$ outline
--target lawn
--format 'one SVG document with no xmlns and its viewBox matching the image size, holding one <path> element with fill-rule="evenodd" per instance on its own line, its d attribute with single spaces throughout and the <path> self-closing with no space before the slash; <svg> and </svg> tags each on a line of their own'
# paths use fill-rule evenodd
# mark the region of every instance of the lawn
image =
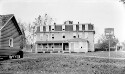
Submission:
<svg viewBox="0 0 125 74">
<path fill-rule="evenodd" d="M 1 61 L 0 70 L 1 73 L 7 73 L 24 74 L 125 74 L 125 60 L 123 58 L 125 58 L 124 54 L 125 54 L 124 52 L 111 52 L 111 56 L 109 60 L 108 56 L 108 52 L 91 52 L 87 53 L 43 53 L 35 54 L 27 53 L 23 59 Z M 116 59 L 118 58 L 122 58 L 123 59 Z M 102 57 L 104 58 L 99 58 Z M 97 56 L 99 57 L 96 57 Z"/>
</svg>

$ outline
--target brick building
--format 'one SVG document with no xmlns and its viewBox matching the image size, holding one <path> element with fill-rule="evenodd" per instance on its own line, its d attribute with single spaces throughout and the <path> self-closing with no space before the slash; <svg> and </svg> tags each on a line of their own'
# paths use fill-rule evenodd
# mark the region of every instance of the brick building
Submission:
<svg viewBox="0 0 125 74">
<path fill-rule="evenodd" d="M 83 52 L 94 51 L 94 33 L 95 35 L 94 25 L 90 23 L 81 24 L 77 23 L 79 24 L 73 24 L 73 21 L 67 21 L 65 22 L 63 23 L 65 24 L 61 24 L 47 25 L 42 25 L 38 26 L 36 32 L 37 36 L 36 43 L 35 42 L 36 46 L 35 52 Z"/>
</svg>

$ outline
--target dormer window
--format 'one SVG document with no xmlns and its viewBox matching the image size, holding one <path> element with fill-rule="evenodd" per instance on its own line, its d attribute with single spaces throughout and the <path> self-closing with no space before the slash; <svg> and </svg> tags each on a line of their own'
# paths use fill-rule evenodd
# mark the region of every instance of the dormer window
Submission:
<svg viewBox="0 0 125 74">
<path fill-rule="evenodd" d="M 13 38 L 10 38 L 9 41 L 9 47 L 13 47 Z"/>
</svg>

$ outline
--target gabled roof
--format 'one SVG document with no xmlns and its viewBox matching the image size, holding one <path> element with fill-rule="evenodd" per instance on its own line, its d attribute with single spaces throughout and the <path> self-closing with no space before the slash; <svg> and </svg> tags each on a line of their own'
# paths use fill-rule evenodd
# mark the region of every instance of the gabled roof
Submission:
<svg viewBox="0 0 125 74">
<path fill-rule="evenodd" d="M 22 34 L 22 32 L 14 16 L 14 14 L 9 14 L 7 15 L 0 15 L 0 30 L 2 30 L 8 22 L 12 19 L 12 21 L 16 24 L 14 24 L 18 31 L 21 36 Z"/>
<path fill-rule="evenodd" d="M 1 30 L 2 26 L 4 26 L 8 20 L 9 21 L 14 15 L 12 14 L 8 14 L 10 15 L 0 15 L 0 28 Z"/>
</svg>

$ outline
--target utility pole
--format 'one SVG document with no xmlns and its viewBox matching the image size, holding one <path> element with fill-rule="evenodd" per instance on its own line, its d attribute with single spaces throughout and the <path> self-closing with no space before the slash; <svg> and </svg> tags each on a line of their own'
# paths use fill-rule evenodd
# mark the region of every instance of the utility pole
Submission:
<svg viewBox="0 0 125 74">
<path fill-rule="evenodd" d="M 109 38 L 109 59 L 110 57 L 110 36 Z"/>
</svg>

